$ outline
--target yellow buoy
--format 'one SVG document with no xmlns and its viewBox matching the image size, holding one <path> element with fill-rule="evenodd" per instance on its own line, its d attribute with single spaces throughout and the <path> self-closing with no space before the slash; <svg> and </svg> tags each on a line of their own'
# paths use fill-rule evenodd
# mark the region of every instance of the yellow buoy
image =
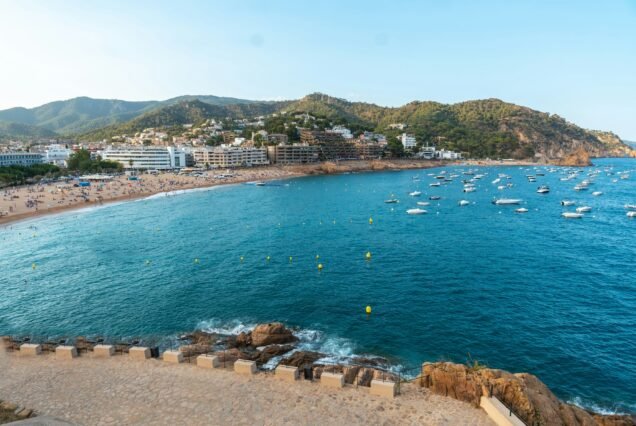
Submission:
<svg viewBox="0 0 636 426">
<path fill-rule="evenodd" d="M 366 314 L 371 314 L 372 311 L 371 306 L 366 306 L 366 310 L 365 308 Z"/>
<path fill-rule="evenodd" d="M 32 268 L 34 271 L 37 267 L 36 263 L 32 263 Z"/>
<path fill-rule="evenodd" d="M 317 270 L 322 270 L 323 269 L 323 265 L 321 264 L 322 263 L 318 264 L 317 268 L 319 269 Z"/>
<path fill-rule="evenodd" d="M 371 253 L 372 252 L 368 251 L 365 256 L 366 260 L 370 260 L 372 256 L 371 257 Z"/>
<path fill-rule="evenodd" d="M 316 261 L 317 260 L 321 257 L 317 254 L 316 256 L 315 256 Z"/>
<path fill-rule="evenodd" d="M 370 225 L 373 224 L 373 219 L 371 218 L 369 218 L 369 223 Z"/>
</svg>

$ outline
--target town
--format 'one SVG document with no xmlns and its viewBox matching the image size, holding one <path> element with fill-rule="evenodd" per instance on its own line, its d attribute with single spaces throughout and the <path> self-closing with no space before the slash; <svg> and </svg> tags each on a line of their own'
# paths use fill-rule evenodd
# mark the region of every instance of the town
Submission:
<svg viewBox="0 0 636 426">
<path fill-rule="evenodd" d="M 297 113 L 287 116 L 282 112 L 269 117 L 259 116 L 252 119 L 207 119 L 203 123 L 159 128 L 148 128 L 130 135 L 122 134 L 97 142 L 85 142 L 73 140 L 60 140 L 12 141 L 0 146 L 0 167 L 18 165 L 50 164 L 66 169 L 71 153 L 83 150 L 89 151 L 92 159 L 118 162 L 125 171 L 202 170 L 240 168 L 273 165 L 309 164 L 325 161 L 369 160 L 403 156 L 416 159 L 437 160 L 457 160 L 462 158 L 462 153 L 436 148 L 432 141 L 418 141 L 416 137 L 408 132 L 408 126 L 403 123 L 390 124 L 393 142 L 384 134 L 363 130 L 354 131 L 342 124 L 335 124 L 306 113 Z M 268 132 L 265 127 L 276 127 L 281 132 Z"/>
</svg>

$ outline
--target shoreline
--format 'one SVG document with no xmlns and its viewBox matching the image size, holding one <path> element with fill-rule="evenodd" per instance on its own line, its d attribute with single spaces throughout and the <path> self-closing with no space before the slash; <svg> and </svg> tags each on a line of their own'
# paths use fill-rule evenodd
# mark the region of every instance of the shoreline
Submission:
<svg viewBox="0 0 636 426">
<path fill-rule="evenodd" d="M 198 181 L 192 178 L 188 183 L 172 187 L 168 189 L 145 190 L 132 194 L 119 195 L 98 200 L 92 199 L 87 202 L 78 202 L 31 211 L 21 211 L 0 217 L 0 229 L 16 223 L 87 208 L 99 207 L 119 203 L 138 200 L 161 194 L 168 194 L 172 192 L 211 188 L 255 181 L 267 182 L 300 177 L 336 174 L 393 171 L 436 168 L 450 166 L 483 167 L 506 166 L 541 166 L 545 164 L 521 161 L 503 162 L 490 160 L 460 161 L 449 162 L 429 160 L 353 160 L 336 163 L 327 162 L 299 165 L 269 166 L 250 169 L 238 169 L 233 171 L 239 177 L 221 181 Z M 44 185 L 31 185 L 2 188 L 0 192 L 18 192 L 24 196 L 35 188 L 53 189 L 61 183 L 51 183 Z M 165 173 L 158 175 L 141 175 L 141 179 L 150 179 L 172 177 L 173 173 Z M 4 203 L 0 199 L 0 212 L 5 209 Z M 261 177 L 257 176 L 259 172 L 265 172 L 269 176 Z M 114 180 L 121 183 L 121 179 Z M 214 173 L 211 169 L 208 173 Z"/>
</svg>

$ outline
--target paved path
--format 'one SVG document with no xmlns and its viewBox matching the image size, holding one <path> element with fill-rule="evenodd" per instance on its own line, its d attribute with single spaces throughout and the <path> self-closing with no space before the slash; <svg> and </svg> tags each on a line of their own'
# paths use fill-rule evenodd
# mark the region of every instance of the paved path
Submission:
<svg viewBox="0 0 636 426">
<path fill-rule="evenodd" d="M 302 381 L 295 383 L 282 382 L 268 373 L 247 378 L 226 370 L 204 370 L 188 364 L 174 365 L 155 360 L 133 361 L 124 356 L 110 359 L 92 359 L 86 356 L 66 361 L 57 360 L 52 354 L 27 359 L 0 353 L 0 398 L 35 409 L 38 413 L 64 419 L 77 424 L 92 425 L 148 424 L 265 425 L 351 425 L 355 424 L 368 425 L 492 425 L 485 412 L 462 402 L 432 394 L 427 390 L 411 385 L 403 387 L 403 395 L 393 400 L 369 395 L 366 388 L 325 389 L 318 384 Z"/>
</svg>

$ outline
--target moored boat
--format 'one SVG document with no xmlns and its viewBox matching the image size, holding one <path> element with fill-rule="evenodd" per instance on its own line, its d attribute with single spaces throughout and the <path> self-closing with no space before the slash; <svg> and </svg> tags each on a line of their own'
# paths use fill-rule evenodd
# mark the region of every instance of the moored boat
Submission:
<svg viewBox="0 0 636 426">
<path fill-rule="evenodd" d="M 426 210 L 418 208 L 414 208 L 412 209 L 408 209 L 406 212 L 407 214 L 412 215 L 419 215 L 426 214 L 427 212 Z"/>
<path fill-rule="evenodd" d="M 569 219 L 579 219 L 583 217 L 584 215 L 581 213 L 569 212 L 565 212 L 560 215 L 563 217 Z"/>
<path fill-rule="evenodd" d="M 421 195 L 422 193 L 419 191 L 414 191 L 408 194 L 411 196 L 416 197 Z"/>
<path fill-rule="evenodd" d="M 466 206 L 470 204 L 470 202 L 466 200 L 460 200 L 458 204 L 460 205 L 458 206 Z"/>
<path fill-rule="evenodd" d="M 514 211 L 517 213 L 527 213 L 529 210 L 526 208 L 519 208 Z"/>
<path fill-rule="evenodd" d="M 492 201 L 493 204 L 498 205 L 516 205 L 520 204 L 522 200 L 518 199 L 509 199 L 504 198 L 500 199 L 496 199 Z"/>
<path fill-rule="evenodd" d="M 562 200 L 561 203 L 562 206 L 572 206 L 576 204 L 576 202 L 571 200 Z"/>
<path fill-rule="evenodd" d="M 580 213 L 584 213 L 589 212 L 593 209 L 589 206 L 583 206 L 576 208 L 576 212 Z"/>
</svg>

